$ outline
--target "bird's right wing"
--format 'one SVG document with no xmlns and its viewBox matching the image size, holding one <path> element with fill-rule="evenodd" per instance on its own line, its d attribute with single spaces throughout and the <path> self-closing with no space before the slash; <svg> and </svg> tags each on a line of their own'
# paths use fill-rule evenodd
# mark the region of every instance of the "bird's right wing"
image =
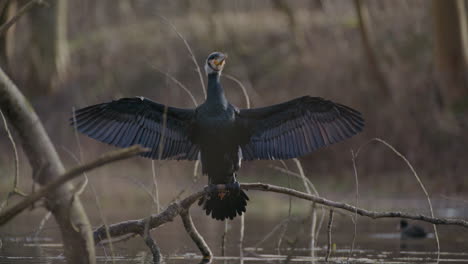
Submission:
<svg viewBox="0 0 468 264">
<path fill-rule="evenodd" d="M 123 98 L 115 101 L 89 106 L 75 111 L 73 115 L 70 119 L 74 127 L 80 132 L 85 134 L 94 139 L 119 147 L 126 147 L 137 144 L 150 149 L 152 151 L 141 154 L 142 156 L 155 159 L 197 160 L 199 151 L 198 146 L 192 143 L 190 139 L 190 124 L 195 112 L 189 109 L 182 109 L 163 105 L 142 97 L 137 97 L 133 98 Z"/>
<path fill-rule="evenodd" d="M 354 135 L 361 131 L 364 126 L 364 121 L 360 113 L 352 108 L 317 97 L 304 96 L 281 104 L 261 108 L 247 109 L 241 109 L 238 114 L 239 135 L 244 160 L 268 159 L 290 159 L 305 155 L 319 148 L 341 141 Z"/>
</svg>

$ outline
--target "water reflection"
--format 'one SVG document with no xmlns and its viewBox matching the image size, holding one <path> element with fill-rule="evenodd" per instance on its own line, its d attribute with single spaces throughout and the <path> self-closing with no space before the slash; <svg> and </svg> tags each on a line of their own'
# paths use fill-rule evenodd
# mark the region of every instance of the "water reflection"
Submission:
<svg viewBox="0 0 468 264">
<path fill-rule="evenodd" d="M 350 249 L 353 238 L 354 226 L 348 214 L 336 214 L 332 234 L 333 249 L 330 263 L 343 263 L 349 260 L 355 263 L 420 263 L 435 262 L 437 255 L 435 251 L 437 247 L 433 232 L 423 239 L 401 239 L 400 231 L 396 227 L 400 224 L 400 219 L 385 219 L 373 220 L 362 217 L 358 218 L 355 248 L 350 255 Z M 312 261 L 309 245 L 310 237 L 309 233 L 310 221 L 304 213 L 297 212 L 284 230 L 280 229 L 269 236 L 262 244 L 258 243 L 284 220 L 287 213 L 281 213 L 274 215 L 265 215 L 254 213 L 263 211 L 253 203 L 246 219 L 244 249 L 245 263 L 283 263 L 287 258 L 296 263 L 308 263 Z M 37 225 L 45 213 L 32 211 L 19 216 L 14 223 L 10 223 L 0 230 L 2 245 L 0 252 L 0 263 L 65 263 L 57 227 L 51 220 L 47 223 L 40 237 L 34 238 Z M 221 257 L 221 242 L 224 229 L 224 223 L 205 217 L 199 209 L 193 207 L 192 214 L 195 224 L 215 255 L 214 263 L 239 263 L 239 238 L 240 220 L 229 221 L 229 230 L 227 234 L 226 257 Z M 159 246 L 168 264 L 198 263 L 202 260 L 197 249 L 183 229 L 181 221 L 178 219 L 159 228 L 152 233 Z M 468 230 L 460 227 L 446 226 L 438 226 L 441 248 L 441 260 L 449 262 L 468 262 Z M 116 263 L 151 263 L 151 254 L 140 237 L 134 238 L 114 245 Z M 327 239 L 325 223 L 317 238 L 318 246 L 315 250 L 316 263 L 323 263 L 326 252 Z M 111 263 L 109 248 L 103 246 L 97 246 L 98 263 Z M 127 219 L 129 214 L 136 218 L 147 213 L 136 210 L 118 216 L 110 215 L 111 221 L 115 222 Z M 432 225 L 416 222 L 431 233 Z M 91 214 L 90 218 L 99 224 L 99 218 Z"/>
</svg>

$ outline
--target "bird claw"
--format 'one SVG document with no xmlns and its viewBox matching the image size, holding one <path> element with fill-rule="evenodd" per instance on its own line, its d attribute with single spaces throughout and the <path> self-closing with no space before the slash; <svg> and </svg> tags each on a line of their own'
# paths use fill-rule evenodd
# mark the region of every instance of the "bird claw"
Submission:
<svg viewBox="0 0 468 264">
<path fill-rule="evenodd" d="M 231 191 L 235 193 L 239 193 L 241 188 L 239 182 L 236 181 L 236 182 L 228 184 L 210 184 L 204 187 L 205 192 L 211 193 L 215 193 L 221 191 Z"/>
</svg>

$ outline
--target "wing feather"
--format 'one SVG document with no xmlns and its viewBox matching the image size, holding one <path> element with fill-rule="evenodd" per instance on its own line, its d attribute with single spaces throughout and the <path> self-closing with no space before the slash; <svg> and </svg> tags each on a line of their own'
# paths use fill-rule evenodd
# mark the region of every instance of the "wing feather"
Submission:
<svg viewBox="0 0 468 264">
<path fill-rule="evenodd" d="M 89 106 L 75 111 L 73 116 L 70 120 L 72 125 L 80 132 L 85 134 L 90 137 L 103 142 L 120 147 L 127 147 L 132 145 L 139 144 L 152 150 L 140 155 L 154 159 L 179 159 L 194 160 L 198 159 L 199 148 L 190 139 L 190 127 L 194 114 L 194 110 L 176 108 L 174 107 L 168 107 L 145 98 L 138 97 L 136 98 L 123 98 L 115 101 Z M 165 144 L 160 146 L 161 141 Z"/>
<path fill-rule="evenodd" d="M 280 104 L 268 107 L 252 109 L 241 109 L 238 114 L 238 121 L 242 139 L 241 149 L 245 160 L 266 159 L 288 159 L 298 157 L 307 154 L 327 145 L 333 144 L 348 138 L 362 131 L 364 123 L 361 113 L 349 107 L 316 97 L 305 96 Z"/>
</svg>

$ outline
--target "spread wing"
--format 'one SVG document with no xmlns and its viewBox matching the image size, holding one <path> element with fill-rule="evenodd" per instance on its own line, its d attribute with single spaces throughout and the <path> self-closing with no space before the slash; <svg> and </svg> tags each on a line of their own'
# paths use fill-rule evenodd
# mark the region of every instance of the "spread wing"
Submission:
<svg viewBox="0 0 468 264">
<path fill-rule="evenodd" d="M 346 139 L 363 130 L 364 120 L 359 112 L 346 106 L 316 97 L 303 96 L 284 103 L 262 108 L 240 110 L 238 114 L 238 123 L 241 128 L 243 141 L 242 147 L 243 160 L 270 159 L 290 159 L 310 153 L 317 149 Z"/>
<path fill-rule="evenodd" d="M 75 111 L 74 116 L 70 119 L 73 125 L 79 132 L 83 133 L 92 138 L 119 147 L 127 147 L 135 144 L 139 144 L 152 150 L 140 155 L 154 159 L 197 160 L 199 151 L 198 146 L 192 143 L 190 139 L 190 126 L 192 118 L 194 115 L 194 110 L 176 108 L 163 105 L 142 97 L 136 97 L 134 98 L 124 98 L 111 102 L 94 105 L 84 108 Z"/>
</svg>

